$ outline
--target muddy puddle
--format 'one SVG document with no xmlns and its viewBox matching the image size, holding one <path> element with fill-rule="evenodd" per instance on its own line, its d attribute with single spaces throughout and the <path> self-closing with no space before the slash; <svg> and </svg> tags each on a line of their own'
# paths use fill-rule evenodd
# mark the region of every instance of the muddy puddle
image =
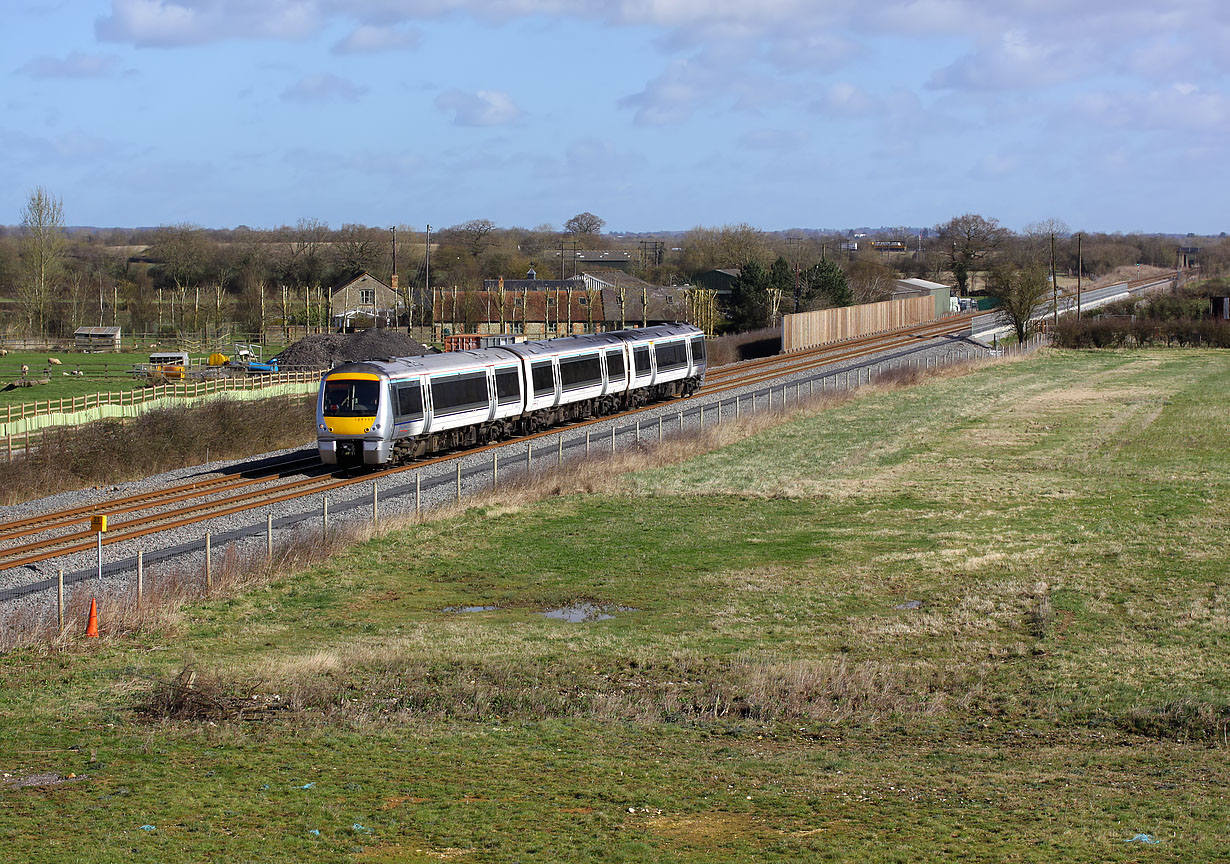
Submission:
<svg viewBox="0 0 1230 864">
<path fill-rule="evenodd" d="M 545 617 L 570 623 L 587 623 L 614 619 L 616 612 L 636 612 L 636 608 L 623 606 L 603 605 L 585 602 L 539 613 Z"/>
</svg>

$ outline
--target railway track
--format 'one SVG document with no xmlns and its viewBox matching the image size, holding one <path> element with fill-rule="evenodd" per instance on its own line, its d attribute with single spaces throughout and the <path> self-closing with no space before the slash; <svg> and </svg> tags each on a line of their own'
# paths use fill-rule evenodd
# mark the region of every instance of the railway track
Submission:
<svg viewBox="0 0 1230 864">
<path fill-rule="evenodd" d="M 0 524 L 0 572 L 94 549 L 98 539 L 91 530 L 81 528 L 95 513 L 109 516 L 109 530 L 103 536 L 104 547 L 297 498 L 326 493 L 371 480 L 414 471 L 520 442 L 529 442 L 558 435 L 563 428 L 571 430 L 659 409 L 663 403 L 655 404 L 502 441 L 376 471 L 312 473 L 312 467 L 322 468 L 314 457 L 299 457 L 239 475 L 215 477 L 109 501 L 104 505 L 86 505 Z M 821 368 L 834 363 L 847 363 L 895 349 L 928 345 L 932 339 L 968 331 L 973 313 L 900 330 L 867 336 L 817 348 L 715 368 L 709 372 L 703 392 L 689 398 L 676 400 L 676 404 L 709 400 L 724 393 Z"/>
</svg>

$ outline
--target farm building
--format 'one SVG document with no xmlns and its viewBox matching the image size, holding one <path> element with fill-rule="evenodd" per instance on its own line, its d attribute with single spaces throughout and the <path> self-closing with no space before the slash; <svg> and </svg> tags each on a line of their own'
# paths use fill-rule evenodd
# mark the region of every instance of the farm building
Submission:
<svg viewBox="0 0 1230 864">
<path fill-rule="evenodd" d="M 363 329 L 374 326 L 395 326 L 404 307 L 404 303 L 395 289 L 365 271 L 355 275 L 345 282 L 331 289 L 330 294 L 331 321 L 334 327 L 340 330 Z"/>
<path fill-rule="evenodd" d="M 74 332 L 75 349 L 85 353 L 98 353 L 113 352 L 117 353 L 121 351 L 121 328 L 117 326 L 104 326 L 102 327 L 79 327 Z"/>
</svg>

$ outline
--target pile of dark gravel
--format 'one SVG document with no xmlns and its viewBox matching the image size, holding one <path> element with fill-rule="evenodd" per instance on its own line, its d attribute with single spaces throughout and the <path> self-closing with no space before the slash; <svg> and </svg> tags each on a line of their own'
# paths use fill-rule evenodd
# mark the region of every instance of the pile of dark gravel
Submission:
<svg viewBox="0 0 1230 864">
<path fill-rule="evenodd" d="M 384 329 L 370 329 L 350 334 L 335 333 L 310 335 L 288 346 L 277 358 L 281 368 L 329 368 L 343 363 L 394 357 L 417 356 L 430 353 L 430 349 L 406 334 L 396 331 Z"/>
</svg>

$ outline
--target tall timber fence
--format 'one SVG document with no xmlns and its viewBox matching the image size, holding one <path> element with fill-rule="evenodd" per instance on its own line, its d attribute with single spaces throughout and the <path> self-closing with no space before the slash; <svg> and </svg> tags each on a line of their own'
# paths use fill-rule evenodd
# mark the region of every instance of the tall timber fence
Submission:
<svg viewBox="0 0 1230 864">
<path fill-rule="evenodd" d="M 928 322 L 937 319 L 936 299 L 930 296 L 924 296 L 784 315 L 782 329 L 782 351 L 788 352 L 806 349 L 829 343 Z"/>
<path fill-rule="evenodd" d="M 7 568 L 0 560 L 0 644 L 16 633 L 81 632 L 91 600 L 97 597 L 111 615 L 142 608 L 151 589 L 172 583 L 184 599 L 211 594 L 228 557 L 240 561 L 239 549 L 244 547 L 248 566 L 275 559 L 278 550 L 304 546 L 313 537 L 327 539 L 340 528 L 369 526 L 378 530 L 389 516 L 422 517 L 429 509 L 502 488 L 506 484 L 634 447 L 654 447 L 670 435 L 690 434 L 768 411 L 786 411 L 815 398 L 840 396 L 904 371 L 925 372 L 989 356 L 1029 354 L 1048 341 L 1042 336 L 994 352 L 960 337 L 943 337 L 873 357 L 814 371 L 806 376 L 675 407 L 667 405 L 642 419 L 618 418 L 603 430 L 566 429 L 525 442 L 512 442 L 492 452 L 486 460 L 464 458 L 354 485 L 354 497 L 331 499 L 324 494 L 298 499 L 302 505 L 255 504 L 250 521 L 200 524 L 199 533 L 182 528 L 159 546 L 111 534 L 90 566 L 82 566 L 89 553 L 78 552 L 67 562 L 74 570 L 55 563 Z M 118 535 L 122 521 L 112 526 Z"/>
</svg>

